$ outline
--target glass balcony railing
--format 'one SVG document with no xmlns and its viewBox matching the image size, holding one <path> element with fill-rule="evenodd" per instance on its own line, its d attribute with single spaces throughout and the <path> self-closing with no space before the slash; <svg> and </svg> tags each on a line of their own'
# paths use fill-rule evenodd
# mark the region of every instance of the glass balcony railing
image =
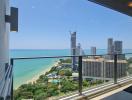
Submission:
<svg viewBox="0 0 132 100">
<path fill-rule="evenodd" d="M 84 93 L 84 92 L 98 87 L 105 86 L 110 83 L 115 84 L 121 82 L 119 81 L 126 78 L 130 79 L 131 78 L 132 70 L 132 54 L 126 53 L 128 54 L 102 55 L 93 55 L 73 56 L 67 56 L 47 57 L 41 57 L 21 58 L 12 58 L 11 60 L 11 64 L 14 68 L 14 90 L 13 92 L 14 96 L 14 100 L 25 99 L 45 100 L 46 99 L 54 100 L 55 99 L 66 98 L 72 95 L 80 95 Z"/>
<path fill-rule="evenodd" d="M 60 56 L 58 57 L 41 57 L 23 58 L 15 58 L 13 59 L 14 63 L 13 65 L 14 67 L 14 100 L 21 99 L 33 99 L 37 100 L 50 99 L 56 99 L 72 93 L 77 93 L 79 87 L 78 82 L 78 65 L 77 60 L 75 64 L 76 69 L 74 72 L 72 69 L 72 62 L 71 57 L 73 56 L 64 56 L 60 57 Z M 73 57 L 76 59 L 79 57 Z M 21 69 L 20 67 L 21 65 Z M 22 80 L 24 81 L 21 81 Z"/>
</svg>

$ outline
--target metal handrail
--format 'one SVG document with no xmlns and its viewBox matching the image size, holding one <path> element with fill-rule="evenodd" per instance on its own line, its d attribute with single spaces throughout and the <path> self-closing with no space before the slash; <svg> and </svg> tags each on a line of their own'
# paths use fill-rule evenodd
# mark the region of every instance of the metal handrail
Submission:
<svg viewBox="0 0 132 100">
<path fill-rule="evenodd" d="M 16 60 L 20 60 L 33 59 L 40 59 L 53 58 L 65 58 L 72 57 L 76 57 L 83 56 L 81 57 L 94 56 L 99 56 L 112 55 L 122 55 L 126 54 L 124 55 L 132 54 L 132 53 L 123 53 L 121 54 L 106 54 L 92 55 L 75 55 L 61 56 L 47 56 L 33 57 L 20 57 L 16 58 L 18 57 L 14 58 L 12 58 L 10 59 Z"/>
<path fill-rule="evenodd" d="M 74 55 L 71 56 L 47 56 L 35 57 L 24 57 L 16 58 L 12 58 L 10 59 L 16 60 L 20 60 L 33 59 L 40 59 L 53 58 L 62 58 L 75 57 L 80 57 L 77 55 L 74 56 Z M 104 56 L 102 55 L 79 55 L 83 57 L 92 56 Z"/>
</svg>

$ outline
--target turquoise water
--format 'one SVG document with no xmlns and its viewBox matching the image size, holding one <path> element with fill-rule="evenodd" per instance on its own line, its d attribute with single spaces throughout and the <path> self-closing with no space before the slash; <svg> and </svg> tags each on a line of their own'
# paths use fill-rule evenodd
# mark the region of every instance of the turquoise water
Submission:
<svg viewBox="0 0 132 100">
<path fill-rule="evenodd" d="M 42 59 L 26 60 L 19 60 L 14 62 L 14 88 L 15 88 L 28 81 L 29 80 L 30 80 L 44 70 L 48 68 L 53 66 L 53 64 L 58 60 L 56 59 L 51 58 L 49 59 Z M 58 56 L 69 55 L 69 50 L 11 50 L 10 55 L 12 57 L 31 57 L 46 56 Z"/>
<path fill-rule="evenodd" d="M 49 59 L 41 59 L 35 60 L 37 59 L 31 60 L 25 60 L 15 61 L 14 66 L 14 86 L 15 88 L 19 86 L 24 83 L 25 83 L 29 80 L 30 80 L 35 76 L 37 75 L 44 70 L 53 66 L 53 64 L 59 59 L 49 58 L 51 59 L 47 58 Z M 63 50 L 11 50 L 10 53 L 10 57 L 29 57 L 46 56 L 59 56 L 70 55 L 70 50 L 65 49 Z M 97 49 L 97 54 L 106 54 L 106 50 L 104 49 L 99 49 L 98 51 Z M 132 50 L 128 49 L 130 50 L 124 50 L 124 53 L 127 53 L 132 52 Z M 85 50 L 86 55 L 87 54 L 90 54 L 90 50 Z"/>
</svg>

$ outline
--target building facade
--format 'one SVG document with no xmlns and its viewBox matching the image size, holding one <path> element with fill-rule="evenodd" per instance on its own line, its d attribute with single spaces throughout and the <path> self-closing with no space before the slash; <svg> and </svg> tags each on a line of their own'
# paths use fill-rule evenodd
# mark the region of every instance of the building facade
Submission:
<svg viewBox="0 0 132 100">
<path fill-rule="evenodd" d="M 121 60 L 125 59 L 125 55 L 122 54 L 123 52 L 122 53 L 123 49 L 123 42 L 121 41 L 113 41 L 113 39 L 111 38 L 108 39 L 108 43 L 107 54 L 109 55 L 106 55 L 106 59 L 112 60 L 113 58 L 114 60 L 114 54 L 118 54 L 118 59 Z"/>
<path fill-rule="evenodd" d="M 91 55 L 96 55 L 96 47 L 91 47 Z"/>
<path fill-rule="evenodd" d="M 76 55 L 79 55 L 77 56 L 82 55 L 81 44 L 79 42 L 76 48 Z"/>
<path fill-rule="evenodd" d="M 114 57 L 113 58 L 114 51 L 113 38 L 108 38 L 108 42 L 107 46 L 108 44 L 107 51 L 108 54 L 106 58 L 109 59 L 113 59 Z"/>
<path fill-rule="evenodd" d="M 83 70 L 83 76 L 86 78 L 95 78 L 100 79 L 98 78 L 110 79 L 114 77 L 114 60 L 110 60 L 106 59 L 99 57 L 101 58 L 95 59 L 88 59 L 90 58 L 86 59 L 88 58 L 83 59 L 83 64 L 82 62 L 83 68 L 82 66 Z M 117 65 L 117 77 L 120 78 L 126 76 L 126 68 L 127 64 L 126 60 L 118 60 Z"/>
<path fill-rule="evenodd" d="M 82 70 L 83 76 L 89 78 L 93 78 L 102 77 L 103 76 L 101 72 L 103 71 L 102 67 L 103 69 L 102 64 L 102 60 L 100 59 L 101 60 L 93 59 L 83 59 L 82 66 Z"/>
<path fill-rule="evenodd" d="M 113 46 L 113 40 L 114 39 L 110 38 L 108 40 L 108 46 L 107 50 L 108 54 L 113 54 L 113 49 L 114 51 Z"/>
<path fill-rule="evenodd" d="M 121 59 L 125 59 L 125 55 L 121 53 L 123 53 L 122 47 L 123 49 L 122 41 L 114 41 L 114 53 L 117 54 L 118 54 L 118 59 L 123 60 Z"/>
<path fill-rule="evenodd" d="M 75 56 L 76 54 L 76 32 L 72 32 L 74 33 L 71 33 L 71 55 Z M 77 70 L 76 63 L 76 57 L 72 57 L 72 67 L 73 71 Z"/>
</svg>

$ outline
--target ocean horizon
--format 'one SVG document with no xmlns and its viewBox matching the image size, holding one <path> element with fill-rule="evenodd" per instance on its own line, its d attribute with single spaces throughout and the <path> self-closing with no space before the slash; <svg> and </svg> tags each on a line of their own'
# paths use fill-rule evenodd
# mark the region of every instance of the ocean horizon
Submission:
<svg viewBox="0 0 132 100">
<path fill-rule="evenodd" d="M 14 62 L 14 66 L 13 70 L 14 74 L 14 88 L 16 88 L 30 80 L 43 71 L 48 69 L 52 67 L 59 59 L 55 58 L 48 58 L 44 59 L 37 59 L 23 60 L 19 60 Z M 10 58 L 28 57 L 50 56 L 66 56 L 70 55 L 70 49 L 11 49 L 10 52 Z M 105 49 L 97 49 L 97 54 L 106 54 L 107 52 L 107 50 Z M 132 49 L 125 49 L 124 48 L 123 53 L 131 53 L 132 51 Z M 90 49 L 85 49 L 87 50 L 84 50 L 86 55 L 90 54 Z"/>
</svg>

